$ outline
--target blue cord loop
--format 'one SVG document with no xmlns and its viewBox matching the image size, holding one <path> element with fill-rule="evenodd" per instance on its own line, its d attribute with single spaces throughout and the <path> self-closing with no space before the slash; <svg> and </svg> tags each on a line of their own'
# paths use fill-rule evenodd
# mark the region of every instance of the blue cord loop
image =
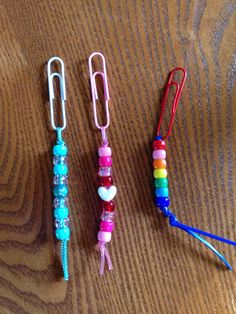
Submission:
<svg viewBox="0 0 236 314">
<path fill-rule="evenodd" d="M 64 141 L 62 137 L 62 130 L 59 126 L 56 130 L 57 138 L 57 143 L 60 144 L 64 143 Z"/>
<path fill-rule="evenodd" d="M 199 235 L 200 234 L 204 236 L 209 237 L 218 241 L 220 241 L 226 243 L 230 245 L 236 246 L 236 242 L 230 240 L 201 230 L 184 224 L 180 223 L 174 214 L 166 207 L 161 208 L 159 207 L 162 212 L 164 216 L 169 218 L 169 224 L 173 227 L 179 228 L 192 236 L 197 239 L 201 242 L 208 248 L 217 256 L 221 259 L 222 262 L 231 270 L 232 270 L 232 268 L 223 255 L 218 252 L 212 245 Z"/>
</svg>

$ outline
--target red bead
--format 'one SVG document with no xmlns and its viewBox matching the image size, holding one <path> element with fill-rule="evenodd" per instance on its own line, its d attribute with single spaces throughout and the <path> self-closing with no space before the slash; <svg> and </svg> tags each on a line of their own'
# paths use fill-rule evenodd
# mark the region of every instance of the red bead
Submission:
<svg viewBox="0 0 236 314">
<path fill-rule="evenodd" d="M 111 186 L 113 184 L 113 180 L 112 176 L 98 176 L 98 185 L 101 186 Z"/>
<path fill-rule="evenodd" d="M 153 149 L 156 150 L 162 149 L 165 150 L 166 148 L 166 146 L 165 141 L 161 140 L 154 140 L 153 145 Z"/>
<path fill-rule="evenodd" d="M 110 212 L 114 211 L 115 206 L 114 202 L 110 201 L 109 202 L 103 201 L 101 201 L 100 206 L 101 204 L 101 209 L 102 211 L 106 211 Z"/>
</svg>

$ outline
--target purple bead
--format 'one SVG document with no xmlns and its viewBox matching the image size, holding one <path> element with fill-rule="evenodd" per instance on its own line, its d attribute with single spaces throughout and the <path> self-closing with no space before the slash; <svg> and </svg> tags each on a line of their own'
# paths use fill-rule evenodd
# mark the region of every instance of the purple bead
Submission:
<svg viewBox="0 0 236 314">
<path fill-rule="evenodd" d="M 112 176 L 112 168 L 110 167 L 100 167 L 99 170 L 98 174 L 101 176 Z"/>
<path fill-rule="evenodd" d="M 55 227 L 58 229 L 62 229 L 68 227 L 69 227 L 69 218 L 67 217 L 63 219 L 56 219 L 55 222 Z"/>
<path fill-rule="evenodd" d="M 62 164 L 67 165 L 67 156 L 54 156 L 53 159 L 53 164 L 56 165 Z"/>
<path fill-rule="evenodd" d="M 63 184 L 68 184 L 68 176 L 66 175 L 67 176 L 59 175 L 55 175 L 54 178 L 54 185 Z"/>
<path fill-rule="evenodd" d="M 111 212 L 103 211 L 101 216 L 100 219 L 104 221 L 111 222 L 113 222 L 115 218 L 116 214 L 115 212 Z"/>
</svg>

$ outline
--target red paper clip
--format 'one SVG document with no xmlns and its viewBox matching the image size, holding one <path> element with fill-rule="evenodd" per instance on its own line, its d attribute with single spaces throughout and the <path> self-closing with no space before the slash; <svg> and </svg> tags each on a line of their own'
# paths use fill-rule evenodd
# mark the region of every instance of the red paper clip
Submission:
<svg viewBox="0 0 236 314">
<path fill-rule="evenodd" d="M 174 99 L 172 104 L 171 115 L 169 126 L 166 135 L 161 137 L 163 140 L 167 139 L 170 135 L 172 128 L 176 112 L 181 94 L 187 75 L 187 71 L 183 68 L 176 68 L 170 72 L 169 78 L 162 98 L 161 105 L 161 113 L 158 124 L 157 131 L 157 135 L 160 136 L 160 130 L 163 117 L 167 101 L 167 99 L 169 92 L 171 86 L 175 86 L 175 94 Z M 175 81 L 173 81 L 173 77 L 177 71 L 179 71 L 183 72 L 183 76 L 180 84 Z"/>
</svg>

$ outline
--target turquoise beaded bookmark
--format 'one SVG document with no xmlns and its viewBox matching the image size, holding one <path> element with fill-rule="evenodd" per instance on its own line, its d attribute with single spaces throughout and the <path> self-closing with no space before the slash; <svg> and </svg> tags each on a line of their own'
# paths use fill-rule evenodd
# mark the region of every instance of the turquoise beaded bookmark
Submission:
<svg viewBox="0 0 236 314">
<path fill-rule="evenodd" d="M 52 57 L 48 62 L 47 70 L 48 72 L 48 85 L 49 91 L 50 111 L 52 128 L 56 131 L 57 141 L 53 148 L 53 168 L 54 178 L 53 182 L 54 186 L 53 191 L 54 197 L 53 208 L 54 206 L 55 228 L 55 234 L 57 239 L 61 241 L 61 255 L 62 267 L 64 276 L 64 280 L 69 281 L 68 262 L 68 255 L 67 248 L 70 237 L 68 201 L 68 172 L 67 159 L 68 149 L 62 137 L 62 132 L 66 127 L 65 101 L 66 101 L 65 81 L 64 68 L 64 63 L 61 59 L 57 57 Z M 60 84 L 61 105 L 62 115 L 62 126 L 60 127 L 55 125 L 54 116 L 54 109 L 53 102 L 55 97 L 54 96 L 53 83 L 54 77 L 58 77 Z M 59 62 L 61 69 L 61 73 L 55 72 L 51 74 L 51 65 L 54 61 Z"/>
<path fill-rule="evenodd" d="M 168 182 L 166 166 L 166 145 L 165 141 L 170 135 L 179 101 L 182 91 L 187 75 L 186 70 L 182 68 L 176 68 L 171 71 L 163 96 L 161 104 L 161 112 L 157 129 L 157 135 L 154 140 L 153 145 L 153 171 L 155 190 L 155 204 L 160 210 L 169 220 L 169 224 L 173 227 L 180 229 L 184 231 L 201 242 L 217 256 L 221 259 L 228 269 L 232 269 L 232 268 L 223 255 L 218 252 L 213 246 L 201 236 L 205 236 L 231 245 L 236 246 L 236 242 L 221 237 L 187 225 L 180 222 L 173 213 L 170 208 L 169 192 L 168 187 Z M 171 116 L 166 136 L 161 135 L 160 132 L 161 125 L 167 102 L 168 95 L 171 87 L 175 87 L 175 93 L 172 105 Z M 182 73 L 180 84 L 175 80 L 174 76 Z"/>
</svg>

